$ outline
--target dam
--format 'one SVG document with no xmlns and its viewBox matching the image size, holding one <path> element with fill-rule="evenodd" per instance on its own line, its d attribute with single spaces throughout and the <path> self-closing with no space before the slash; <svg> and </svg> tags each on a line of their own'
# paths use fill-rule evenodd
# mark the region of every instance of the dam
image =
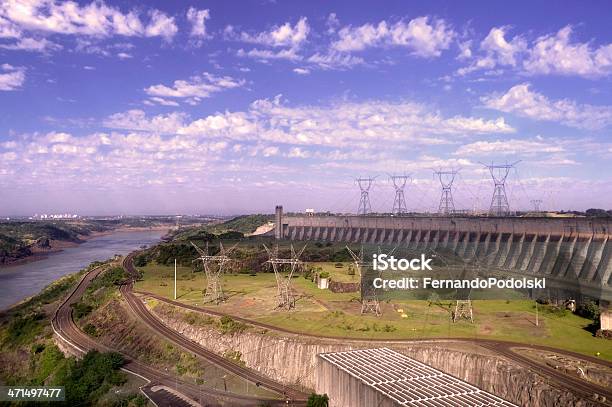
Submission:
<svg viewBox="0 0 612 407">
<path fill-rule="evenodd" d="M 275 213 L 275 227 L 273 232 L 276 239 L 330 242 L 341 242 L 396 246 L 419 251 L 444 250 L 451 252 L 465 261 L 477 261 L 489 271 L 509 276 L 521 276 L 544 277 L 554 286 L 567 292 L 566 297 L 581 301 L 585 299 L 602 300 L 602 305 L 612 300 L 612 259 L 611 220 L 599 218 L 490 217 L 432 216 L 413 216 L 339 215 L 322 216 L 284 215 L 282 206 L 277 206 Z"/>
</svg>

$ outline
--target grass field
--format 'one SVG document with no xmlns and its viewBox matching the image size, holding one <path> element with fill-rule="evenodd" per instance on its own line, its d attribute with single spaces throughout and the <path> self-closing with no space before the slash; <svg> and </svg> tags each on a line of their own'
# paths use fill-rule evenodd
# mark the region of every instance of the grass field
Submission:
<svg viewBox="0 0 612 407">
<path fill-rule="evenodd" d="M 201 304 L 206 283 L 203 273 L 193 273 L 191 268 L 179 266 L 177 276 L 177 300 L 187 304 L 211 307 L 220 311 L 308 334 L 342 337 L 384 339 L 410 339 L 444 337 L 496 339 L 546 345 L 592 355 L 599 351 L 601 359 L 612 360 L 612 341 L 594 337 L 586 328 L 592 321 L 567 312 L 563 315 L 557 315 L 540 306 L 539 317 L 539 326 L 535 326 L 535 302 L 527 300 L 473 300 L 475 323 L 464 320 L 452 323 L 450 315 L 454 305 L 449 301 L 441 301 L 435 304 L 417 300 L 405 301 L 397 300 L 381 302 L 382 316 L 361 315 L 358 293 L 337 293 L 318 289 L 314 283 L 300 276 L 293 279 L 293 286 L 298 298 L 295 309 L 289 312 L 275 309 L 276 281 L 273 273 L 225 275 L 222 280 L 223 288 L 229 300 L 219 305 Z M 148 291 L 172 299 L 174 268 L 150 264 L 141 268 L 144 278 L 135 285 L 137 290 Z M 351 276 L 347 275 L 348 267 L 336 268 L 333 263 L 315 263 L 336 278 L 352 281 Z"/>
</svg>

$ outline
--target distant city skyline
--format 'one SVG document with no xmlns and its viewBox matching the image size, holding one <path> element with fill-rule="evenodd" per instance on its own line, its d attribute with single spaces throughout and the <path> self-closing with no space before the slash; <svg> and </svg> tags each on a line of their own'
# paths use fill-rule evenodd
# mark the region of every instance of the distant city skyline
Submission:
<svg viewBox="0 0 612 407">
<path fill-rule="evenodd" d="M 529 210 L 537 200 L 542 210 L 612 209 L 612 34 L 609 2 L 565 3 L 519 1 L 511 3 L 469 2 L 295 2 L 241 1 L 171 2 L 8 0 L 0 2 L 0 216 L 30 216 L 35 213 L 120 214 L 211 214 L 272 213 L 278 203 L 288 211 L 358 212 L 359 190 L 355 178 L 377 176 L 370 195 L 373 212 L 391 212 L 395 193 L 388 174 L 411 174 L 405 193 L 408 211 L 436 212 L 442 191 L 433 170 L 460 170 L 452 192 L 457 210 L 488 210 L 494 185 L 483 163 L 519 163 L 507 179 L 510 210 Z"/>
</svg>

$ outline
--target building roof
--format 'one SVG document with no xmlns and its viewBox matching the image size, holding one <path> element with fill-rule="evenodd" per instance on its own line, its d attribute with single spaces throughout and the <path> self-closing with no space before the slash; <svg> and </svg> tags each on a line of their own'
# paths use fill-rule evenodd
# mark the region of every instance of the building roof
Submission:
<svg viewBox="0 0 612 407">
<path fill-rule="evenodd" d="M 435 407 L 486 406 L 515 406 L 515 405 L 452 376 L 388 348 L 378 348 L 319 354 L 319 357 L 327 361 L 403 406 Z"/>
</svg>

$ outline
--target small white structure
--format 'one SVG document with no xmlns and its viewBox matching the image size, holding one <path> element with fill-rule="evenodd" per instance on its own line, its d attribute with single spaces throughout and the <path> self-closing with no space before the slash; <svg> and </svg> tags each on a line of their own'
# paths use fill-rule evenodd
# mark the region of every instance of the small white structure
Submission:
<svg viewBox="0 0 612 407">
<path fill-rule="evenodd" d="M 315 212 L 315 210 L 311 208 L 307 208 L 309 209 L 305 209 L 305 212 L 306 216 L 314 216 Z"/>
<path fill-rule="evenodd" d="M 329 278 L 319 278 L 318 281 L 318 288 L 321 289 L 328 289 L 329 285 Z"/>
</svg>

